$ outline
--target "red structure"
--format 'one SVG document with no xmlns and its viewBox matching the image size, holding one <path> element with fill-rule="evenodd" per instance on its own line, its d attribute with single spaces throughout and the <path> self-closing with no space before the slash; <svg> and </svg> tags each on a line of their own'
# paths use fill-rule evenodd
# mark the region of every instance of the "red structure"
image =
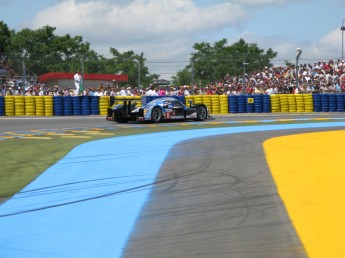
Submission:
<svg viewBox="0 0 345 258">
<path fill-rule="evenodd" d="M 49 87 L 52 87 L 56 85 L 63 88 L 74 88 L 74 73 L 56 72 L 50 72 L 39 76 L 39 83 L 44 84 Z M 83 86 L 87 88 L 88 87 L 97 87 L 101 83 L 113 83 L 113 81 L 120 82 L 124 82 L 128 81 L 128 75 L 105 74 L 84 74 L 84 82 Z"/>
</svg>

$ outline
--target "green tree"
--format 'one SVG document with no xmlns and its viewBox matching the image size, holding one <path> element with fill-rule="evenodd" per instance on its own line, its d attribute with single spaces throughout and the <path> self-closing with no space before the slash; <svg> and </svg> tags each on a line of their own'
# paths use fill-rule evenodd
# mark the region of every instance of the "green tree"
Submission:
<svg viewBox="0 0 345 258">
<path fill-rule="evenodd" d="M 190 69 L 189 69 L 186 68 L 181 71 L 178 71 L 176 75 L 172 77 L 173 81 L 172 82 L 173 85 L 190 85 L 190 84 L 192 81 L 192 73 Z"/>
<path fill-rule="evenodd" d="M 0 64 L 1 64 L 6 60 L 7 56 L 7 50 L 10 45 L 12 35 L 14 32 L 9 29 L 7 25 L 2 21 L 0 21 Z"/>
<path fill-rule="evenodd" d="M 193 47 L 195 51 L 191 56 L 191 64 L 184 69 L 190 70 L 193 74 L 194 81 L 200 81 L 205 85 L 206 83 L 223 79 L 226 74 L 235 75 L 239 76 L 243 74 L 243 63 L 248 63 L 245 68 L 248 73 L 264 68 L 266 66 L 271 67 L 273 65 L 269 62 L 278 54 L 269 48 L 266 52 L 262 49 L 258 48 L 257 44 L 248 44 L 242 39 L 230 46 L 227 45 L 227 39 L 223 39 L 212 44 L 203 42 L 201 43 L 195 43 Z M 177 81 L 181 81 L 184 73 L 178 73 L 176 79 Z"/>
<path fill-rule="evenodd" d="M 90 45 L 88 42 L 84 43 L 81 36 L 72 37 L 68 34 L 61 36 L 54 35 L 56 28 L 49 26 L 45 26 L 36 30 L 31 30 L 26 28 L 14 34 L 9 48 L 11 52 L 11 58 L 13 66 L 20 72 L 22 65 L 24 61 L 28 73 L 38 75 L 53 71 L 68 72 L 80 70 L 80 66 L 81 58 L 90 55 L 95 55 L 90 49 Z"/>
<path fill-rule="evenodd" d="M 144 58 L 143 54 L 139 55 L 134 53 L 134 51 L 128 51 L 121 54 L 116 48 L 110 48 L 110 52 L 113 57 L 106 60 L 106 70 L 110 73 L 118 73 L 127 74 L 129 79 L 127 84 L 138 86 L 139 80 L 139 72 L 140 74 L 140 84 L 146 87 L 155 79 L 158 79 L 158 75 L 154 74 L 150 75 L 148 68 L 145 64 L 146 59 Z"/>
</svg>

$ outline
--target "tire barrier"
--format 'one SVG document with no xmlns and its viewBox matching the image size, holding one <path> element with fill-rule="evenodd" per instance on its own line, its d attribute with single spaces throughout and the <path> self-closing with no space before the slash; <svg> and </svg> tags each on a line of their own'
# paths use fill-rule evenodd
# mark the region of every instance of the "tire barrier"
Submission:
<svg viewBox="0 0 345 258">
<path fill-rule="evenodd" d="M 34 116 L 36 115 L 36 111 L 35 98 L 34 96 L 25 96 L 27 97 L 23 97 L 24 107 L 25 107 L 24 112 L 25 115 L 28 116 Z"/>
<path fill-rule="evenodd" d="M 270 95 L 270 99 L 271 111 L 273 113 L 281 112 L 281 106 L 280 99 L 279 95 Z M 285 106 L 285 103 L 284 104 Z"/>
<path fill-rule="evenodd" d="M 5 100 L 4 96 L 0 96 L 0 116 L 4 116 L 5 114 Z"/>
<path fill-rule="evenodd" d="M 61 96 L 53 96 L 53 111 L 54 111 L 53 115 L 56 116 L 63 116 L 63 97 Z"/>
<path fill-rule="evenodd" d="M 35 106 L 35 116 L 44 116 L 45 114 L 45 108 L 44 97 L 42 96 L 34 96 L 34 101 L 33 105 Z"/>
<path fill-rule="evenodd" d="M 321 95 L 319 94 L 314 94 L 313 96 L 313 100 L 314 112 L 321 112 Z"/>
<path fill-rule="evenodd" d="M 53 116 L 54 112 L 53 100 L 53 96 L 46 96 L 42 97 L 44 98 L 44 112 L 45 116 Z"/>
<path fill-rule="evenodd" d="M 63 97 L 62 101 L 63 105 L 63 115 L 66 116 L 70 116 L 74 113 L 73 112 L 72 97 L 70 96 L 67 96 Z"/>
<path fill-rule="evenodd" d="M 99 111 L 100 115 L 105 116 L 107 115 L 107 111 L 109 106 L 110 106 L 110 96 L 101 96 L 99 100 Z"/>
<path fill-rule="evenodd" d="M 329 96 L 326 94 L 321 94 L 321 111 L 324 112 L 329 112 Z"/>
<path fill-rule="evenodd" d="M 329 101 L 329 112 L 336 112 L 337 110 L 336 94 L 331 94 L 327 95 L 329 96 L 328 103 Z"/>
<path fill-rule="evenodd" d="M 345 95 L 341 94 L 337 94 L 336 98 L 337 104 L 337 112 L 345 112 Z"/>
<path fill-rule="evenodd" d="M 72 96 L 72 106 L 73 112 L 72 110 L 73 115 L 80 116 L 82 112 L 81 111 L 81 97 L 79 96 Z"/>
<path fill-rule="evenodd" d="M 219 102 L 220 110 L 220 114 L 227 114 L 228 112 L 229 107 L 228 102 L 229 104 L 228 97 L 227 95 L 219 95 Z"/>
<path fill-rule="evenodd" d="M 246 113 L 254 113 L 254 95 L 245 95 L 245 109 Z"/>
<path fill-rule="evenodd" d="M 238 113 L 238 96 L 234 95 L 230 95 L 228 98 L 228 103 L 229 111 L 227 112 L 232 113 L 234 113 L 232 114 Z"/>
<path fill-rule="evenodd" d="M 304 107 L 304 111 L 309 113 L 313 112 L 313 95 L 311 94 L 303 94 Z"/>
<path fill-rule="evenodd" d="M 8 116 L 14 116 L 15 114 L 15 103 L 14 96 L 6 96 L 4 97 L 5 101 L 5 115 Z"/>
<path fill-rule="evenodd" d="M 212 113 L 212 104 L 211 95 L 201 95 L 202 101 L 202 103 L 208 107 L 210 113 Z"/>
<path fill-rule="evenodd" d="M 211 113 L 214 114 L 220 114 L 220 106 L 219 95 L 209 95 L 211 96 L 210 100 L 211 98 L 211 107 L 212 105 Z"/>
<path fill-rule="evenodd" d="M 271 111 L 271 106 L 270 95 L 262 95 L 263 103 L 263 112 L 266 113 L 270 113 Z"/>
<path fill-rule="evenodd" d="M 192 104 L 196 103 L 194 101 L 194 96 L 192 95 L 189 96 L 185 96 L 185 105 L 188 106 L 190 105 L 190 101 L 192 101 Z"/>
<path fill-rule="evenodd" d="M 284 94 L 278 94 L 280 105 L 280 112 L 289 112 L 289 102 L 288 95 Z"/>
<path fill-rule="evenodd" d="M 260 113 L 293 112 L 301 113 L 322 112 L 345 112 L 345 94 L 283 94 L 263 95 L 203 95 L 181 96 L 170 96 L 179 100 L 187 106 L 188 106 L 191 99 L 193 104 L 205 104 L 209 109 L 212 114 Z M 163 96 L 118 96 L 114 97 L 104 96 L 100 97 L 96 96 L 0 96 L 0 116 L 78 116 L 99 115 L 106 116 L 108 108 L 115 104 L 121 104 L 126 100 L 135 101 L 139 107 L 150 101 Z"/>
<path fill-rule="evenodd" d="M 238 113 L 245 113 L 246 111 L 246 97 L 243 95 L 239 95 L 237 99 L 238 107 Z"/>
<path fill-rule="evenodd" d="M 81 96 L 81 115 L 85 116 L 89 116 L 91 114 L 90 109 L 90 96 Z"/>
<path fill-rule="evenodd" d="M 90 99 L 90 114 L 93 115 L 100 115 L 99 105 L 99 101 L 100 97 L 96 96 L 91 96 Z"/>
<path fill-rule="evenodd" d="M 14 99 L 15 108 L 14 113 L 15 116 L 24 116 L 25 114 L 25 97 L 23 96 L 15 96 Z"/>
<path fill-rule="evenodd" d="M 254 112 L 257 113 L 262 113 L 263 111 L 263 95 L 255 95 L 253 96 L 254 100 Z"/>
</svg>

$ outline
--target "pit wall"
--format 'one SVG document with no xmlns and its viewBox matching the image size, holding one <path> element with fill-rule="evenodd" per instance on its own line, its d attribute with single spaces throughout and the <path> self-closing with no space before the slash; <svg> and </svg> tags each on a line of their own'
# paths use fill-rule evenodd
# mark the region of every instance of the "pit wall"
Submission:
<svg viewBox="0 0 345 258">
<path fill-rule="evenodd" d="M 194 104 L 206 104 L 212 114 L 261 113 L 295 113 L 330 112 L 345 112 L 345 94 L 276 94 L 274 95 L 203 95 L 181 96 L 172 96 L 189 106 L 190 102 Z M 154 96 L 131 96 L 125 97 L 121 96 L 113 97 L 105 96 L 101 97 L 95 96 L 0 96 L 0 116 L 82 116 L 97 115 L 106 116 L 108 108 L 116 103 L 120 104 L 127 100 L 137 102 L 137 106 L 142 106 L 150 101 L 160 97 Z"/>
</svg>

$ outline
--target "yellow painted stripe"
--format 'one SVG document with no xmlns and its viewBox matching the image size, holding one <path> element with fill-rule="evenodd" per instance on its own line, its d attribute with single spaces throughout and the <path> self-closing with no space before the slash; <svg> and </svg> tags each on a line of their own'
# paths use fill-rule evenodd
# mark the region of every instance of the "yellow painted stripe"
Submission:
<svg viewBox="0 0 345 258">
<path fill-rule="evenodd" d="M 87 130 L 70 130 L 67 132 L 78 133 L 99 133 L 99 131 Z"/>
<path fill-rule="evenodd" d="M 61 133 L 46 133 L 47 135 L 56 136 L 74 136 L 75 134 Z"/>
<path fill-rule="evenodd" d="M 337 258 L 341 258 L 345 257 L 345 225 L 344 221 L 345 215 L 345 173 L 344 162 L 345 152 L 344 148 L 345 144 L 345 131 L 335 131 L 333 132 L 327 132 L 309 133 L 275 138 L 269 140 L 264 143 L 264 147 L 268 163 L 282 199 L 299 236 L 304 245 L 308 255 L 312 258 L 323 258 L 328 257 Z"/>
<path fill-rule="evenodd" d="M 44 136 L 40 137 L 41 136 L 37 137 L 20 137 L 20 139 L 37 139 L 44 140 L 53 139 L 50 137 L 42 137 Z"/>
<path fill-rule="evenodd" d="M 106 133 L 94 132 L 92 133 L 86 133 L 84 134 L 91 135 L 103 136 L 112 135 L 116 135 L 113 133 Z"/>
<path fill-rule="evenodd" d="M 63 138 L 82 138 L 80 139 L 85 138 L 91 138 L 91 136 L 68 136 L 64 135 L 66 136 L 60 136 Z"/>
</svg>

